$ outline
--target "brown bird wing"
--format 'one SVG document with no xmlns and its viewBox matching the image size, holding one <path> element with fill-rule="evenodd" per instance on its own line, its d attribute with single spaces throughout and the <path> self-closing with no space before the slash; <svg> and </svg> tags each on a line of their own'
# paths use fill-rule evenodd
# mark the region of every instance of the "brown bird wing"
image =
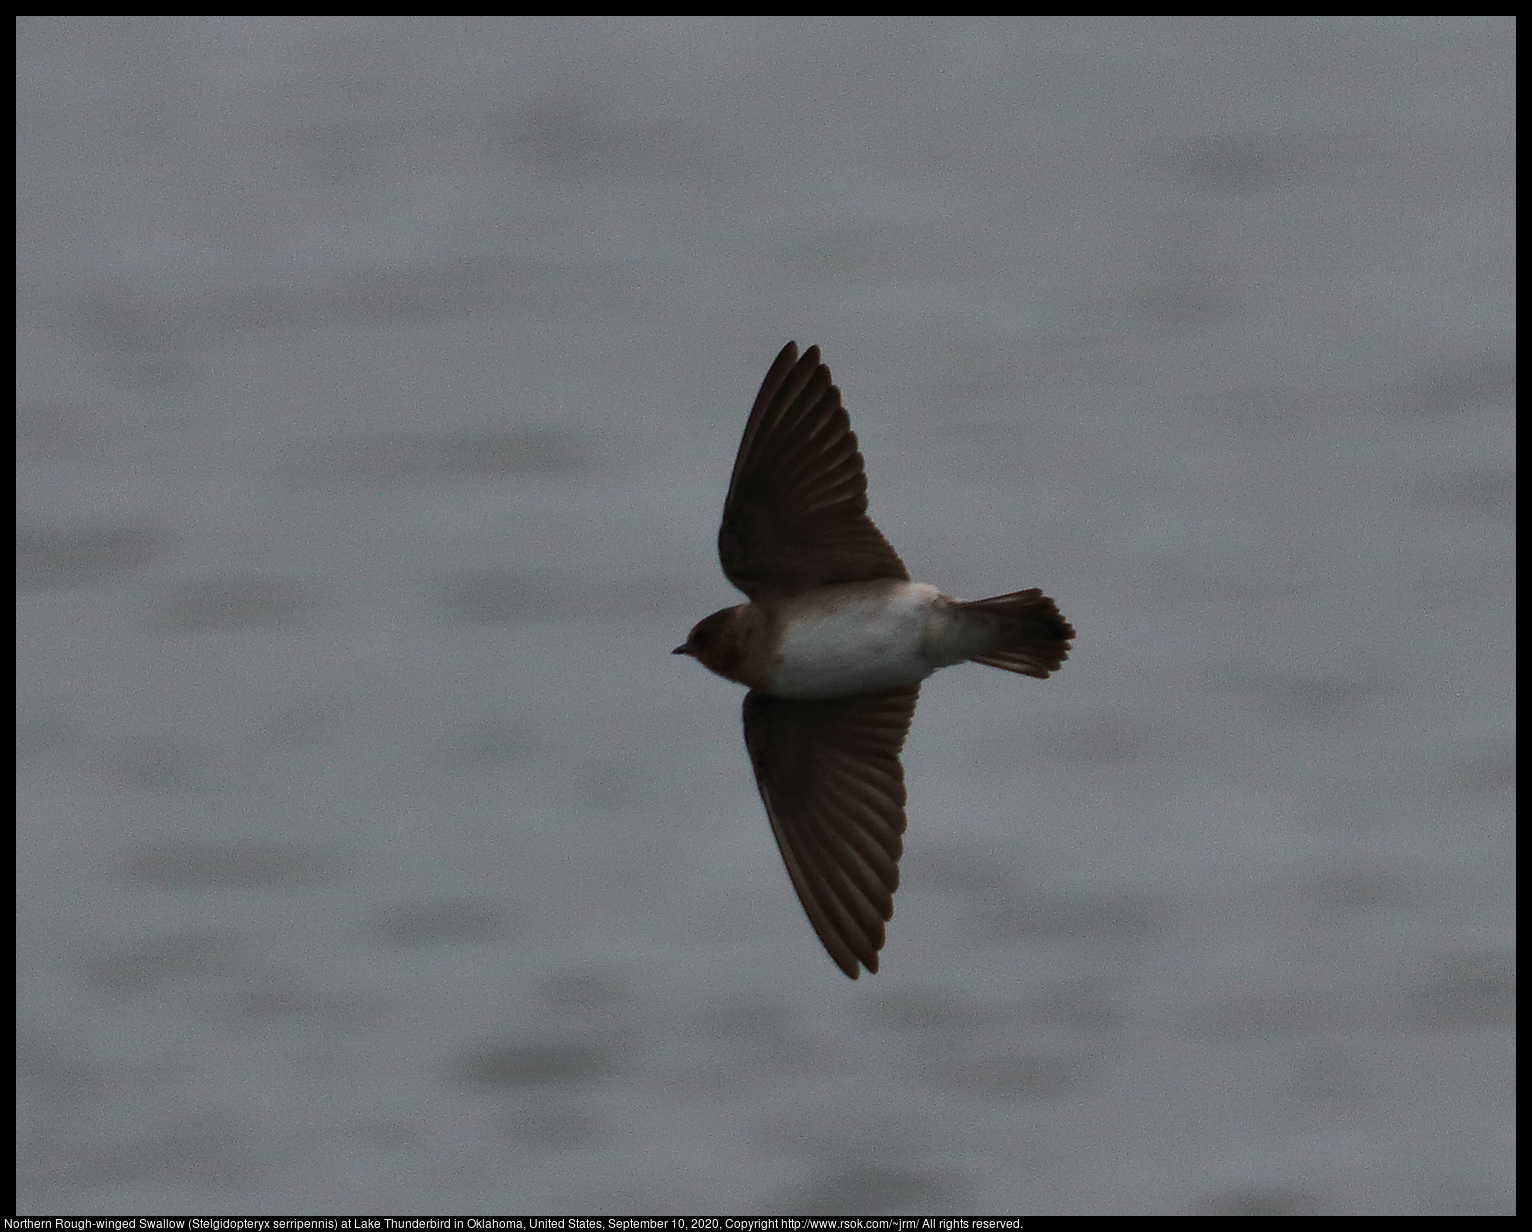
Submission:
<svg viewBox="0 0 1532 1232">
<path fill-rule="evenodd" d="M 857 979 L 862 966 L 875 973 L 898 882 L 906 797 L 899 755 L 917 702 L 919 685 L 848 697 L 819 700 L 782 699 L 751 690 L 742 707 L 745 739 L 765 807 L 794 888 L 822 944 L 847 977 Z"/>
<path fill-rule="evenodd" d="M 798 359 L 796 343 L 790 341 L 777 357 L 762 384 L 743 435 L 726 502 L 719 537 L 719 554 L 726 577 L 752 600 L 793 595 L 828 584 L 882 578 L 908 580 L 909 574 L 895 551 L 868 518 L 864 464 L 837 389 L 815 346 Z"/>
</svg>

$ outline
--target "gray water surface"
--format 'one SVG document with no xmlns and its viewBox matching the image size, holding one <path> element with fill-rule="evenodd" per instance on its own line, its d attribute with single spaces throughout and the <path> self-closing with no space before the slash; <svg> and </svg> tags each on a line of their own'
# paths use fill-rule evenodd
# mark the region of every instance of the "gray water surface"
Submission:
<svg viewBox="0 0 1532 1232">
<path fill-rule="evenodd" d="M 1484 1213 L 1513 1211 L 1514 24 L 1506 20 L 1108 19 L 993 21 L 22 20 L 18 28 L 18 1208 L 24 1213 Z M 964 665 L 928 681 L 905 754 L 911 827 L 882 972 L 850 984 L 822 954 L 781 868 L 739 737 L 739 689 L 668 653 L 697 618 L 734 601 L 713 546 L 733 454 L 759 378 L 787 338 L 824 348 L 867 456 L 872 514 L 918 577 L 966 598 L 1042 585 L 1079 631 L 1071 661 L 1047 683 Z"/>
</svg>

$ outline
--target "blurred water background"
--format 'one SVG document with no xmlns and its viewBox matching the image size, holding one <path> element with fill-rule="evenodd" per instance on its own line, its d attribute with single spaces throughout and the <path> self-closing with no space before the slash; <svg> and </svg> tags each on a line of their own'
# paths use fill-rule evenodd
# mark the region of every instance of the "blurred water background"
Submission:
<svg viewBox="0 0 1532 1232">
<path fill-rule="evenodd" d="M 18 1208 L 25 1213 L 1487 1213 L 1513 1210 L 1514 25 L 1509 19 L 1068 19 L 991 20 L 22 20 L 18 26 Z M 865 450 L 873 516 L 919 577 L 965 598 L 1042 585 L 1079 630 L 1071 662 L 1045 684 L 967 665 L 929 681 L 906 750 L 911 830 L 882 973 L 850 984 L 820 952 L 777 856 L 738 732 L 739 690 L 668 653 L 697 618 L 734 601 L 713 543 L 734 450 L 760 376 L 786 339 L 823 346 Z"/>
</svg>

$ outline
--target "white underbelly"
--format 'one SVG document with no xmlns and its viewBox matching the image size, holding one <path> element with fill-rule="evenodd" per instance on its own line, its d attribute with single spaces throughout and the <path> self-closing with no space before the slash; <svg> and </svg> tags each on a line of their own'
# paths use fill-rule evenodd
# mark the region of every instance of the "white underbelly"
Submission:
<svg viewBox="0 0 1532 1232">
<path fill-rule="evenodd" d="M 907 584 L 897 589 L 791 613 L 783 629 L 778 655 L 772 669 L 770 691 L 777 696 L 809 699 L 852 695 L 917 683 L 950 660 L 932 661 L 929 652 L 929 635 L 933 613 L 941 597 L 934 586 Z"/>
</svg>

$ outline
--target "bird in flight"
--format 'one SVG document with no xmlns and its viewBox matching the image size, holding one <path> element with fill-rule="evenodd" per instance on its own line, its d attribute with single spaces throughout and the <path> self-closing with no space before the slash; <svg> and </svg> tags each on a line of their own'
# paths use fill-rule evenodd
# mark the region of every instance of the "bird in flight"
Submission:
<svg viewBox="0 0 1532 1232">
<path fill-rule="evenodd" d="M 865 466 L 838 391 L 815 346 L 801 356 L 790 341 L 777 356 L 763 382 L 744 431 L 724 507 L 718 542 L 723 573 L 751 601 L 716 612 L 698 623 L 674 653 L 691 656 L 717 675 L 749 687 L 743 706 L 744 738 L 768 817 L 796 893 L 827 953 L 849 978 L 876 971 L 899 875 L 906 796 L 899 756 L 916 706 L 920 681 L 942 667 L 969 660 L 1044 679 L 1064 662 L 1075 632 L 1038 588 L 962 603 L 928 584 L 914 583 L 901 560 L 867 515 Z"/>
</svg>

